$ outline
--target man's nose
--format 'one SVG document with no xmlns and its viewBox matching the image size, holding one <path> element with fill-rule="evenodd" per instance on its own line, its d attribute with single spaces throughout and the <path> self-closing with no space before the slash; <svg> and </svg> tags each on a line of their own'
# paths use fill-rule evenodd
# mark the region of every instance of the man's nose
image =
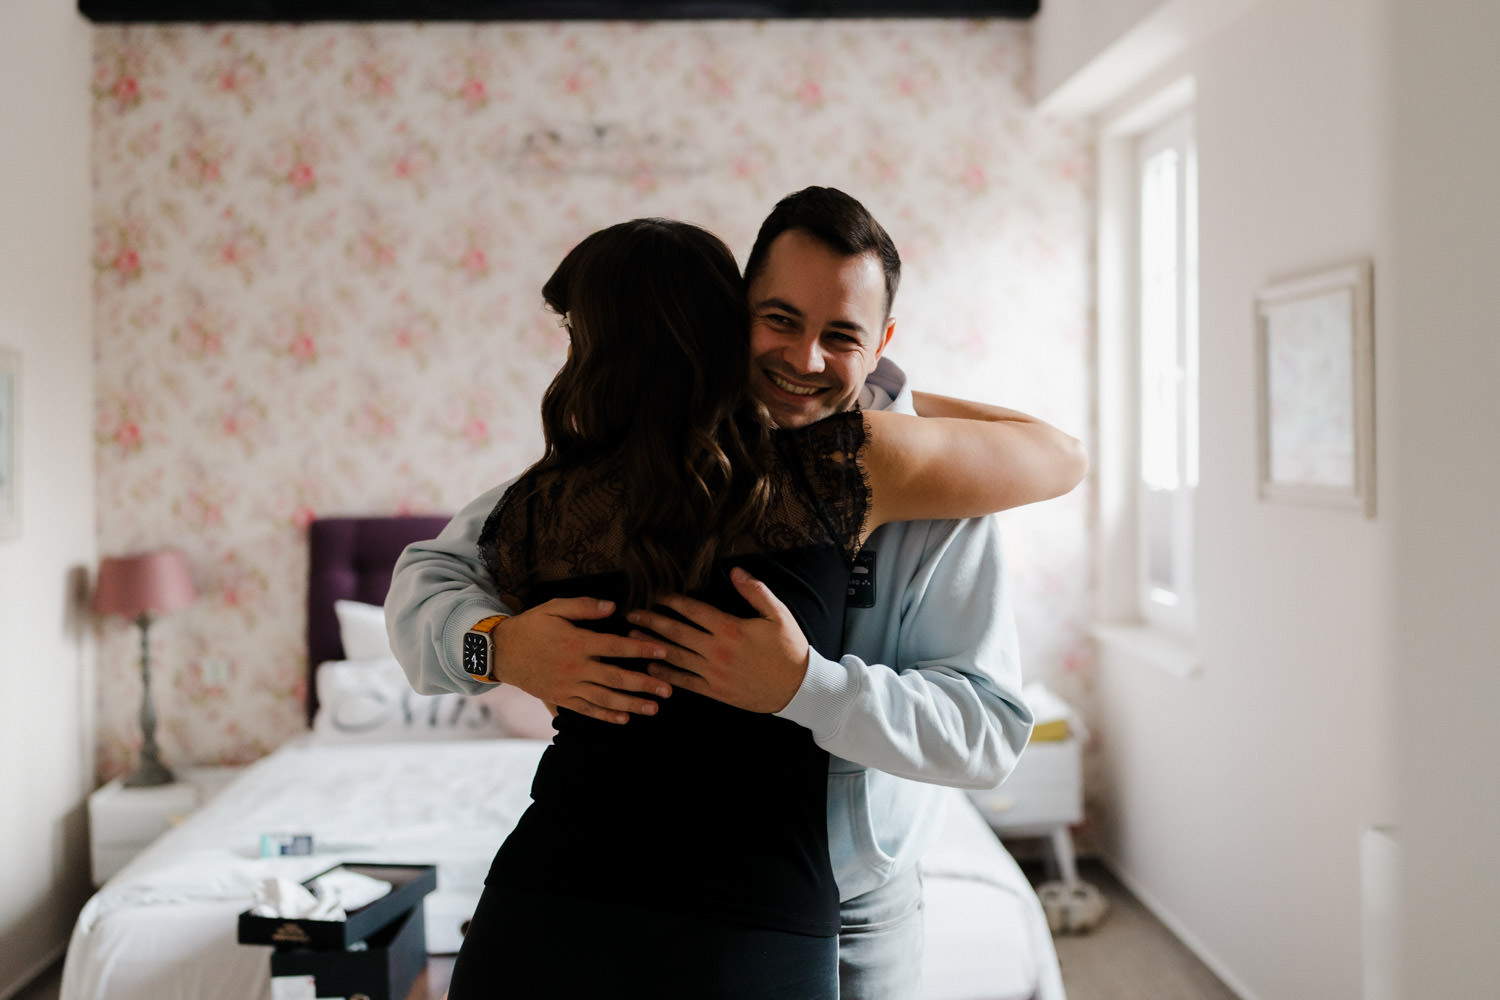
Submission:
<svg viewBox="0 0 1500 1000">
<path fill-rule="evenodd" d="M 786 361 L 800 372 L 810 374 L 821 372 L 825 366 L 819 338 L 811 334 L 798 338 L 787 346 L 784 356 Z"/>
</svg>

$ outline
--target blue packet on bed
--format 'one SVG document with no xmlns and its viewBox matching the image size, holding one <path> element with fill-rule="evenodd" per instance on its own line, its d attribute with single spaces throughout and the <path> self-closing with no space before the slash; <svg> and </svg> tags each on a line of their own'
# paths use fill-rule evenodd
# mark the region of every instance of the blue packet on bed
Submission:
<svg viewBox="0 0 1500 1000">
<path fill-rule="evenodd" d="M 276 834 L 269 833 L 261 835 L 260 846 L 260 857 L 313 855 L 313 839 L 311 834 Z"/>
</svg>

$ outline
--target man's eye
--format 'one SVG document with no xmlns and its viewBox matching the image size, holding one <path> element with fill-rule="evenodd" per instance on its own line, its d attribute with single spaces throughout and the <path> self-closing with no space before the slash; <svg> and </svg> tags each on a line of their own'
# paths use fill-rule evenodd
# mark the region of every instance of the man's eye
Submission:
<svg viewBox="0 0 1500 1000">
<path fill-rule="evenodd" d="M 851 334 L 835 331 L 827 334 L 826 336 L 829 340 L 844 346 L 858 346 L 859 342 L 858 338 Z"/>
<path fill-rule="evenodd" d="M 771 313 L 764 316 L 765 320 L 775 325 L 782 326 L 790 325 L 793 322 L 791 318 L 782 314 Z"/>
</svg>

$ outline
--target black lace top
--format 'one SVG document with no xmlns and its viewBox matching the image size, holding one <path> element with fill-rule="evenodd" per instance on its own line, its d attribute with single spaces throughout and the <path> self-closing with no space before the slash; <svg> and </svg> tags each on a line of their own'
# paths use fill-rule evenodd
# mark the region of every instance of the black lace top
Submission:
<svg viewBox="0 0 1500 1000">
<path fill-rule="evenodd" d="M 654 716 L 633 716 L 623 727 L 562 710 L 533 782 L 532 804 L 498 854 L 488 883 L 709 915 L 757 926 L 817 935 L 838 933 L 838 899 L 827 852 L 827 758 L 806 729 L 774 716 L 747 712 L 677 689 Z M 734 539 L 698 598 L 739 616 L 753 613 L 729 583 L 728 570 L 739 565 L 769 585 L 797 619 L 812 646 L 831 658 L 840 655 L 849 570 L 868 514 L 869 492 L 859 464 L 866 439 L 863 416 L 854 410 L 797 430 L 776 432 L 769 470 L 774 498 L 766 516 L 749 537 Z M 481 554 L 502 593 L 513 594 L 528 608 L 555 597 L 584 595 L 616 600 L 619 614 L 586 626 L 623 635 L 626 586 L 616 562 L 622 537 L 618 521 L 627 484 L 604 471 L 546 472 L 538 483 L 524 477 L 500 501 L 481 534 Z"/>
</svg>

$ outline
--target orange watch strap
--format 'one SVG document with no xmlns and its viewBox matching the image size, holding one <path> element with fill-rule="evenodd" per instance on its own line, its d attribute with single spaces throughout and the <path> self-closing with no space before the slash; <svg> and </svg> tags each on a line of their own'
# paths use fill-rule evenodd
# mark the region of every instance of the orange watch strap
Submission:
<svg viewBox="0 0 1500 1000">
<path fill-rule="evenodd" d="M 491 632 L 496 626 L 508 616 L 496 614 L 485 618 L 471 627 L 470 631 L 480 632 L 487 634 Z"/>
</svg>

